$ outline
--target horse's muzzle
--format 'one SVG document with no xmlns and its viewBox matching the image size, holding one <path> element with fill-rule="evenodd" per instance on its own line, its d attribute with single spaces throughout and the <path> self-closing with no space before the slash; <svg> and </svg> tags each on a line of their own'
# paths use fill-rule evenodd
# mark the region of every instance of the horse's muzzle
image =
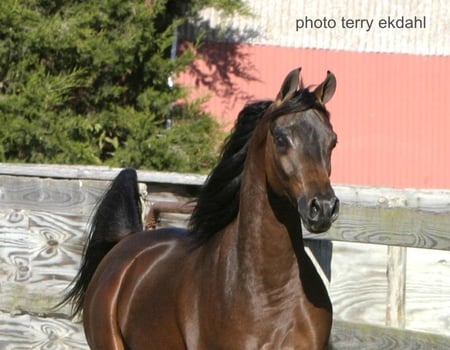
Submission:
<svg viewBox="0 0 450 350">
<path fill-rule="evenodd" d="M 318 197 L 314 197 L 307 202 L 306 197 L 302 196 L 298 202 L 298 209 L 306 229 L 312 233 L 321 233 L 328 230 L 333 222 L 338 218 L 340 205 L 338 197 L 333 196 L 327 199 L 319 199 Z"/>
</svg>

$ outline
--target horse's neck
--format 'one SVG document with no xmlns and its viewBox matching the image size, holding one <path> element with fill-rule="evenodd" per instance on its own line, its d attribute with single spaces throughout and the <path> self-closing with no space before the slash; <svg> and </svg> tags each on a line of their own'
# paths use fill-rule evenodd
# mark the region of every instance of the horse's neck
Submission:
<svg viewBox="0 0 450 350">
<path fill-rule="evenodd" d="M 261 282 L 268 284 L 266 287 L 271 286 L 275 288 L 283 286 L 292 276 L 296 272 L 298 276 L 298 270 L 296 256 L 290 238 L 290 233 L 288 227 L 277 218 L 277 213 L 272 208 L 266 188 L 265 179 L 261 183 L 258 179 L 254 179 L 247 184 L 243 183 L 246 188 L 241 201 L 238 226 L 238 245 L 242 267 L 246 269 L 247 274 L 253 273 L 256 280 L 261 277 Z M 301 229 L 300 222 L 298 222 L 299 233 L 301 236 Z"/>
<path fill-rule="evenodd" d="M 234 236 L 234 247 L 229 247 L 235 250 L 236 263 L 238 264 L 239 276 L 245 276 L 246 283 L 253 283 L 255 288 L 262 292 L 267 291 L 268 293 L 285 288 L 288 282 L 292 281 L 294 277 L 298 279 L 299 269 L 296 254 L 305 254 L 301 237 L 301 224 L 296 210 L 289 203 L 274 196 L 268 192 L 264 165 L 264 142 L 259 146 L 249 150 L 251 157 L 247 161 L 242 177 L 240 209 L 236 224 L 230 234 Z M 299 237 L 297 251 L 294 251 L 291 239 L 295 235 Z"/>
<path fill-rule="evenodd" d="M 247 164 L 242 177 L 240 209 L 237 220 L 224 231 L 219 241 L 219 260 L 226 277 L 224 282 L 228 289 L 248 290 L 250 298 L 249 302 L 255 302 L 255 298 L 264 303 L 272 303 L 273 298 L 279 301 L 283 300 L 283 305 L 294 305 L 304 298 L 316 306 L 331 310 L 331 306 L 325 286 L 310 259 L 304 249 L 300 217 L 296 208 L 285 199 L 273 193 L 267 186 L 263 158 L 264 150 L 259 150 L 262 154 L 252 160 L 251 164 Z M 245 294 L 237 293 L 245 298 Z"/>
</svg>

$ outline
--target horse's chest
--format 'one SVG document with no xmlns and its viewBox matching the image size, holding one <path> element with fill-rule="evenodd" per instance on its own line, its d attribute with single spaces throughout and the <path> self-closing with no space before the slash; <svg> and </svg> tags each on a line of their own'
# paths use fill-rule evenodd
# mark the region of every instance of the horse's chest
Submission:
<svg viewBox="0 0 450 350">
<path fill-rule="evenodd" d="M 214 342 L 205 348 L 206 349 L 216 348 L 219 349 L 250 349 L 273 350 L 305 350 L 322 349 L 312 346 L 307 334 L 302 334 L 294 330 L 287 330 L 282 327 L 269 330 L 263 333 L 258 332 L 254 333 L 250 330 L 243 332 L 240 330 L 233 334 L 228 332 L 226 339 L 221 336 L 216 338 Z"/>
<path fill-rule="evenodd" d="M 212 349 L 222 349 L 231 350 L 235 349 L 289 350 L 323 350 L 328 338 L 328 334 L 320 330 L 320 326 L 315 329 L 310 327 L 310 325 L 302 325 L 298 323 L 296 319 L 283 318 L 279 319 L 275 318 L 266 321 L 262 323 L 258 320 L 248 321 L 243 318 L 223 317 L 228 322 L 215 322 L 215 320 L 210 320 L 207 327 L 205 323 L 190 336 L 195 334 L 195 339 L 190 339 L 187 343 L 193 345 L 192 347 L 188 346 L 188 349 L 203 349 L 207 350 Z"/>
</svg>

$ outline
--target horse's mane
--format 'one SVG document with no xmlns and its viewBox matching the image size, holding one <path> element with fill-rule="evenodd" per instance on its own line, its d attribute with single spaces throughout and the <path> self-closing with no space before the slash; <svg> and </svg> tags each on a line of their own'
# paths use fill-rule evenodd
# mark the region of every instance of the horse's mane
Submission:
<svg viewBox="0 0 450 350">
<path fill-rule="evenodd" d="M 189 235 L 196 246 L 203 244 L 212 236 L 217 232 L 226 227 L 230 222 L 236 218 L 239 210 L 239 205 L 241 178 L 249 144 L 255 128 L 273 101 L 266 100 L 247 104 L 239 114 L 233 130 L 224 143 L 219 161 L 216 166 L 209 175 L 201 189 L 197 199 L 197 203 L 189 222 Z"/>
</svg>

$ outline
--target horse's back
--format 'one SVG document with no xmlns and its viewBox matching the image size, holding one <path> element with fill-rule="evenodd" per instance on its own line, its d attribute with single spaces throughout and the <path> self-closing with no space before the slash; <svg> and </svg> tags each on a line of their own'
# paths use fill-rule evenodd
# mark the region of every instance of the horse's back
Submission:
<svg viewBox="0 0 450 350">
<path fill-rule="evenodd" d="M 108 337 L 112 334 L 120 334 L 125 340 L 126 346 L 134 349 L 147 348 L 159 348 L 158 344 L 164 345 L 171 344 L 170 348 L 183 348 L 181 335 L 177 337 L 176 312 L 175 300 L 178 288 L 182 278 L 182 270 L 190 250 L 189 243 L 184 230 L 176 229 L 162 229 L 158 230 L 136 233 L 126 238 L 114 247 L 102 261 L 97 270 L 89 286 L 84 309 L 84 321 L 88 340 L 94 344 L 99 341 L 103 344 L 115 349 L 122 349 L 102 341 L 123 341 L 123 339 L 110 340 L 102 339 Z M 98 324 L 107 325 L 111 331 L 95 329 Z M 160 334 L 153 339 L 149 334 Z"/>
</svg>

